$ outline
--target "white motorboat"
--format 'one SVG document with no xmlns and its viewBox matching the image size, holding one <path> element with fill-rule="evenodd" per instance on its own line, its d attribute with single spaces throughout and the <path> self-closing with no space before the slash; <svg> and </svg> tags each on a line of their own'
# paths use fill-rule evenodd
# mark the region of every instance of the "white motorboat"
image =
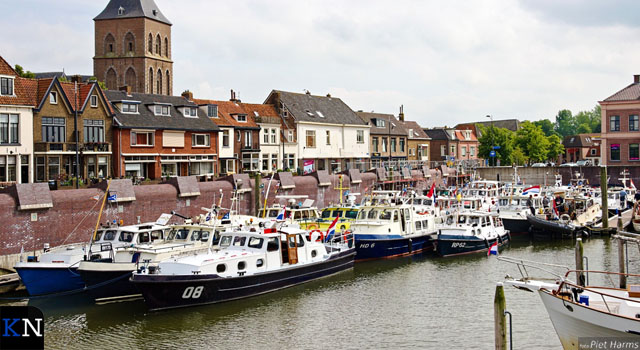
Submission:
<svg viewBox="0 0 640 350">
<path fill-rule="evenodd" d="M 479 211 L 463 210 L 449 215 L 443 226 L 439 227 L 436 246 L 438 254 L 442 256 L 447 256 L 460 255 L 480 252 L 489 250 L 491 246 L 495 244 L 499 247 L 507 244 L 510 240 L 509 231 L 505 229 L 496 211 L 492 213 Z"/>
</svg>

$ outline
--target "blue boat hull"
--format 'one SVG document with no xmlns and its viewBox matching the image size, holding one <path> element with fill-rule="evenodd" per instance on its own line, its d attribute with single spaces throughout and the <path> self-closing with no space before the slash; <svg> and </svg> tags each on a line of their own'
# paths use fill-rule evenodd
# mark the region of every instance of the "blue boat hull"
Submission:
<svg viewBox="0 0 640 350">
<path fill-rule="evenodd" d="M 445 236 L 439 235 L 437 243 L 437 251 L 439 255 L 445 257 L 449 256 L 462 255 L 483 252 L 487 252 L 490 246 L 494 244 L 497 240 L 499 247 L 509 242 L 510 238 L 508 234 L 503 236 L 499 239 L 485 240 L 474 237 L 462 236 Z"/>
<path fill-rule="evenodd" d="M 84 288 L 85 285 L 81 277 L 77 272 L 77 267 L 67 267 L 45 268 L 39 267 L 17 267 L 16 271 L 19 275 L 22 282 L 25 286 L 29 294 L 33 296 L 69 291 Z"/>
<path fill-rule="evenodd" d="M 408 238 L 377 237 L 374 235 L 361 235 L 355 234 L 356 254 L 356 261 L 390 258 L 396 257 L 413 255 L 434 250 L 434 241 L 431 234 L 420 236 L 415 236 Z"/>
</svg>

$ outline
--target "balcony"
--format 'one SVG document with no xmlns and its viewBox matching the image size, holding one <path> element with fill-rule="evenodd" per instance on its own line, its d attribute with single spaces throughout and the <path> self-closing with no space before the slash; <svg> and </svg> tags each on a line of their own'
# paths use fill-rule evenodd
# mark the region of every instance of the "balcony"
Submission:
<svg viewBox="0 0 640 350">
<path fill-rule="evenodd" d="M 244 143 L 242 144 L 241 151 L 246 152 L 253 152 L 251 151 L 259 152 L 260 150 L 259 142 L 254 142 L 250 144 Z"/>
<path fill-rule="evenodd" d="M 36 142 L 34 145 L 35 152 L 76 152 L 76 144 L 72 142 L 61 143 L 53 142 Z M 95 142 L 90 142 L 88 143 L 79 143 L 78 147 L 79 152 L 83 153 L 92 152 L 111 152 L 111 143 Z"/>
</svg>

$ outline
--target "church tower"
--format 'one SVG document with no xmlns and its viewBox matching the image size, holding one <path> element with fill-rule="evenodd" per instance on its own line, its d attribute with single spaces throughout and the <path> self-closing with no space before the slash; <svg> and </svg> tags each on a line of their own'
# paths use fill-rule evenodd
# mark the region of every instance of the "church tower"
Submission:
<svg viewBox="0 0 640 350">
<path fill-rule="evenodd" d="M 105 9 L 94 19 L 95 27 L 95 38 L 94 75 L 99 80 L 104 82 L 109 90 L 116 90 L 124 86 L 129 86 L 133 92 L 172 95 L 173 83 L 173 62 L 171 58 L 171 22 L 162 14 L 153 0 L 110 0 Z"/>
</svg>

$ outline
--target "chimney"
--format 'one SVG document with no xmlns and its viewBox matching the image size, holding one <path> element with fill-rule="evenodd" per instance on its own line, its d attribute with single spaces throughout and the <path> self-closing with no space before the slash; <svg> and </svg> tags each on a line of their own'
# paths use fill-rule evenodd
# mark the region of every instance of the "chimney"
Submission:
<svg viewBox="0 0 640 350">
<path fill-rule="evenodd" d="M 331 94 L 329 92 L 326 96 L 326 97 L 331 98 Z"/>
<path fill-rule="evenodd" d="M 306 94 L 308 95 L 312 95 L 311 94 L 309 90 L 306 90 Z"/>
<path fill-rule="evenodd" d="M 193 93 L 191 91 L 187 90 L 186 90 L 182 93 L 182 97 L 186 98 L 187 100 L 192 101 L 193 99 Z"/>
<path fill-rule="evenodd" d="M 118 91 L 122 91 L 126 92 L 127 95 L 131 95 L 132 90 L 131 86 L 127 85 L 126 85 L 119 87 Z"/>
<path fill-rule="evenodd" d="M 403 105 L 400 106 L 399 120 L 402 122 L 404 122 L 404 116 L 403 109 Z"/>
<path fill-rule="evenodd" d="M 634 75 L 634 83 L 636 84 L 640 83 L 640 75 Z"/>
<path fill-rule="evenodd" d="M 73 82 L 78 83 L 82 83 L 82 77 L 79 75 L 77 74 L 72 76 L 70 81 Z"/>
</svg>

